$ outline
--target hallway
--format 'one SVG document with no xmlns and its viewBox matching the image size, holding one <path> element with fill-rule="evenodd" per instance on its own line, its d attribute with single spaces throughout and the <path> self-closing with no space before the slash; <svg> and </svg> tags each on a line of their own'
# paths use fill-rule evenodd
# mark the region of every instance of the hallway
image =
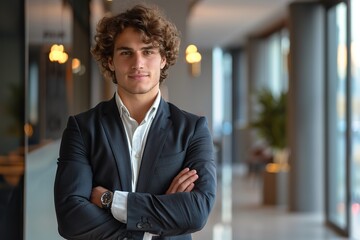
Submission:
<svg viewBox="0 0 360 240">
<path fill-rule="evenodd" d="M 240 166 L 234 166 L 232 174 L 232 195 L 233 199 L 232 206 L 232 239 L 235 240 L 300 240 L 332 240 L 349 239 L 338 236 L 332 231 L 325 227 L 324 217 L 317 214 L 290 213 L 285 207 L 280 207 L 266 206 L 262 205 L 261 186 L 259 180 L 247 178 L 245 168 Z M 217 199 L 215 206 L 207 224 L 203 230 L 193 235 L 193 240 L 226 240 L 224 236 L 220 236 L 213 230 L 218 228 L 221 221 L 221 174 L 218 174 L 218 192 Z M 215 234 L 220 237 L 214 237 Z"/>
<path fill-rule="evenodd" d="M 232 212 L 225 217 L 231 216 L 232 222 L 232 240 L 334 240 L 347 239 L 340 237 L 324 226 L 324 220 L 322 215 L 290 213 L 283 207 L 262 206 L 261 186 L 260 181 L 246 176 L 246 168 L 242 166 L 236 165 L 232 167 L 232 173 L 226 173 L 227 179 L 232 181 L 232 192 L 226 192 L 226 194 L 232 194 Z M 58 234 L 52 193 L 56 166 L 57 150 L 60 144 L 57 140 L 46 148 L 31 153 L 28 158 L 28 172 L 26 182 L 27 182 L 26 203 L 26 224 L 25 239 L 30 240 L 37 240 L 62 239 Z M 230 240 L 221 234 L 221 210 L 222 204 L 221 197 L 222 193 L 221 188 L 221 170 L 218 166 L 218 190 L 216 203 L 207 224 L 203 230 L 192 235 L 194 240 Z M 43 193 L 39 195 L 39 190 Z M 30 194 L 36 192 L 38 194 Z"/>
</svg>

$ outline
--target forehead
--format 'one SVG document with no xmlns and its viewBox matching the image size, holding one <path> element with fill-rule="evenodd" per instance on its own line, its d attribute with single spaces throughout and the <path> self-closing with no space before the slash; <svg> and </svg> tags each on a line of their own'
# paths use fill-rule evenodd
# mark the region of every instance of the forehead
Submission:
<svg viewBox="0 0 360 240">
<path fill-rule="evenodd" d="M 130 28 L 126 28 L 116 36 L 115 40 L 115 44 L 117 43 L 126 42 L 143 43 L 142 36 L 140 32 L 135 30 L 136 29 Z"/>
<path fill-rule="evenodd" d="M 124 44 L 128 45 L 131 44 L 152 45 L 151 43 L 147 43 L 145 42 L 143 34 L 139 31 L 131 27 L 127 27 L 120 33 L 116 36 L 115 41 L 115 45 Z"/>
<path fill-rule="evenodd" d="M 155 41 L 151 42 L 151 39 L 144 34 L 144 33 L 137 29 L 132 27 L 126 27 L 123 31 L 116 36 L 115 41 L 114 43 L 115 47 L 119 47 L 119 45 L 127 45 L 127 46 L 131 45 L 135 45 L 150 46 L 156 48 L 160 48 L 159 44 Z"/>
</svg>

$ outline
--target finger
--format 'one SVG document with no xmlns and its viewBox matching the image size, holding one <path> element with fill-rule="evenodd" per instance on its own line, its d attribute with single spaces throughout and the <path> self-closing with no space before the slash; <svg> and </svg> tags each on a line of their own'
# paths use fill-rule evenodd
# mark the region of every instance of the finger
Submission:
<svg viewBox="0 0 360 240">
<path fill-rule="evenodd" d="M 196 170 L 192 170 L 182 174 L 177 175 L 180 177 L 173 180 L 173 186 L 172 184 L 171 191 L 172 193 L 177 192 L 181 192 L 192 182 L 197 179 L 192 180 L 192 176 L 193 178 L 196 174 Z"/>
<path fill-rule="evenodd" d="M 183 191 L 186 192 L 191 192 L 193 189 L 195 185 L 196 184 L 192 183 Z"/>
<path fill-rule="evenodd" d="M 177 175 L 173 180 L 173 182 L 175 182 L 180 179 L 183 175 L 188 173 L 189 171 L 190 173 L 190 169 L 188 168 L 184 168 L 181 172 L 177 174 Z"/>
<path fill-rule="evenodd" d="M 176 190 L 176 192 L 184 192 L 191 184 L 195 184 L 193 183 L 198 179 L 198 175 L 196 174 L 194 175 L 193 175 L 188 178 L 180 184 L 178 186 Z"/>
<path fill-rule="evenodd" d="M 191 170 L 188 168 L 184 168 L 173 180 L 171 183 L 171 184 L 166 193 L 166 194 L 173 193 L 176 191 L 177 186 L 176 186 L 180 178 L 185 174 Z"/>
<path fill-rule="evenodd" d="M 194 175 L 187 175 L 187 178 L 181 178 L 182 180 L 179 179 L 167 193 L 167 194 L 170 193 L 183 192 L 192 184 L 198 179 L 198 175 L 196 174 L 192 174 Z"/>
<path fill-rule="evenodd" d="M 180 177 L 177 181 L 178 185 L 182 184 L 184 182 L 193 176 L 196 175 L 197 171 L 196 173 L 196 170 L 192 170 L 190 171 L 185 173 L 181 176 Z"/>
</svg>

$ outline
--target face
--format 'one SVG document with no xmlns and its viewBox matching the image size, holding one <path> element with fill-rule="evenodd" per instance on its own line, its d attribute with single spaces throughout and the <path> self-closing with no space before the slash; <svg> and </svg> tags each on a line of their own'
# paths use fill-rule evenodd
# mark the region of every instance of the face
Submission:
<svg viewBox="0 0 360 240">
<path fill-rule="evenodd" d="M 141 39 L 141 34 L 132 28 L 126 28 L 122 33 L 117 36 L 115 40 L 113 57 L 109 59 L 109 67 L 115 74 L 118 86 L 118 92 L 125 97 L 127 95 L 146 94 L 152 97 L 158 93 L 160 76 L 161 69 L 165 66 L 166 62 L 165 58 L 162 58 L 158 49 L 151 44 L 145 44 Z"/>
</svg>

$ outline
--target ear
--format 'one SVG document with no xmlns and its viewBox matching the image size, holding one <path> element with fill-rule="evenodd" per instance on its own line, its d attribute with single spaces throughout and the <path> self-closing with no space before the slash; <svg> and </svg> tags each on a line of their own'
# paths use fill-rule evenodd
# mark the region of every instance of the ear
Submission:
<svg viewBox="0 0 360 240">
<path fill-rule="evenodd" d="M 110 70 L 112 71 L 116 70 L 115 69 L 113 62 L 113 59 L 110 57 L 108 60 L 108 65 Z"/>
<path fill-rule="evenodd" d="M 161 59 L 161 65 L 160 66 L 162 70 L 165 66 L 166 64 L 166 58 L 165 57 Z"/>
</svg>

